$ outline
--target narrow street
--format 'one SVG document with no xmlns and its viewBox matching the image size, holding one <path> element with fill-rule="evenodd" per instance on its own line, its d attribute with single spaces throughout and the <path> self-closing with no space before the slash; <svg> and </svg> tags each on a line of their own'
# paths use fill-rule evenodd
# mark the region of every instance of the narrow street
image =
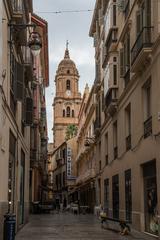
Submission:
<svg viewBox="0 0 160 240">
<path fill-rule="evenodd" d="M 155 239 L 145 234 L 141 234 L 136 232 L 132 232 L 130 236 L 125 237 L 120 235 L 110 230 L 102 229 L 98 220 L 92 215 L 75 215 L 68 213 L 62 213 L 58 214 L 54 214 L 38 215 L 31 216 L 30 221 L 16 236 L 16 240 L 50 240 L 48 239 L 56 240 L 60 240 L 64 239 L 69 240 L 94 240 L 92 239 L 101 240 L 115 240 L 132 239 L 147 240 L 151 240 Z"/>
</svg>

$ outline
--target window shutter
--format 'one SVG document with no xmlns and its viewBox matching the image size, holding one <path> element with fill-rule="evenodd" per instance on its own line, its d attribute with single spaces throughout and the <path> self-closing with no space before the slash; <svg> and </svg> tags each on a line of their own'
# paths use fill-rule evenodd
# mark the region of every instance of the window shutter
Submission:
<svg viewBox="0 0 160 240">
<path fill-rule="evenodd" d="M 28 126 L 32 125 L 33 121 L 33 99 L 29 97 L 27 97 L 26 100 L 26 123 L 25 121 L 26 125 L 30 125 Z"/>
<path fill-rule="evenodd" d="M 124 48 L 120 49 L 120 77 L 123 78 L 124 76 L 124 49 L 122 49 Z"/>
<path fill-rule="evenodd" d="M 21 64 L 17 63 L 17 72 L 16 87 L 16 99 L 20 101 L 24 100 L 23 99 L 23 95 L 24 81 L 24 66 Z"/>
<path fill-rule="evenodd" d="M 137 11 L 136 16 L 136 31 L 137 37 L 139 35 L 142 29 L 142 16 L 141 11 Z"/>
</svg>

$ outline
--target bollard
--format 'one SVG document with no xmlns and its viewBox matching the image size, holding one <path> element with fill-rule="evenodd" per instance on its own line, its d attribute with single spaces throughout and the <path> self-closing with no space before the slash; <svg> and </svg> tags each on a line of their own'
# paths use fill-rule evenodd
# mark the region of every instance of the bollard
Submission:
<svg viewBox="0 0 160 240">
<path fill-rule="evenodd" d="M 12 214 L 8 213 L 5 215 L 4 216 L 4 238 L 2 239 L 7 240 L 14 240 L 15 238 L 16 221 L 16 216 Z"/>
</svg>

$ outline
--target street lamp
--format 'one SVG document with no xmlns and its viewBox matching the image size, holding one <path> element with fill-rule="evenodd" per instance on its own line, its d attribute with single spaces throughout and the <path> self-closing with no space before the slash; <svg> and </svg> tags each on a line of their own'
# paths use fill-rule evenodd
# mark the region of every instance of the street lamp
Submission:
<svg viewBox="0 0 160 240">
<path fill-rule="evenodd" d="M 28 43 L 28 45 L 34 57 L 38 56 L 40 53 L 42 46 L 41 37 L 39 33 L 37 32 L 32 32 L 30 35 Z"/>
</svg>

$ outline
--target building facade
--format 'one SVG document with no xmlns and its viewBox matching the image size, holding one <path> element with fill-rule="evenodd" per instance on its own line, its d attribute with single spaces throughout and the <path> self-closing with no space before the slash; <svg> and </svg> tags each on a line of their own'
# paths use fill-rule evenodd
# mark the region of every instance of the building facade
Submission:
<svg viewBox="0 0 160 240">
<path fill-rule="evenodd" d="M 76 161 L 77 173 L 76 186 L 76 190 L 78 193 L 78 199 L 80 206 L 86 206 L 86 207 L 88 211 L 93 213 L 95 205 L 96 205 L 96 181 L 95 183 L 96 175 L 96 154 L 95 156 L 96 151 L 94 131 L 95 116 L 96 102 L 94 90 L 94 88 L 92 88 L 90 93 L 87 85 L 84 92 L 84 93 L 80 110 L 79 115 L 79 119 L 77 139 L 77 154 Z"/>
<path fill-rule="evenodd" d="M 33 93 L 33 123 L 31 127 L 31 135 L 30 142 L 31 140 L 30 154 L 31 158 L 30 171 L 30 204 L 37 201 L 44 202 L 47 198 L 47 194 L 46 190 L 48 169 L 47 168 L 47 151 L 48 139 L 47 126 L 46 105 L 45 90 L 49 83 L 49 77 L 48 54 L 48 25 L 46 21 L 38 16 L 34 14 L 32 14 L 31 20 L 34 25 L 38 26 L 33 30 L 40 34 L 41 38 L 42 47 L 39 54 L 33 57 L 33 72 L 34 78 L 32 83 Z"/>
<path fill-rule="evenodd" d="M 160 41 L 160 30 L 159 26 L 160 4 L 157 0 L 153 1 L 147 0 L 136 1 L 132 0 L 124 1 L 113 1 L 97 0 L 96 3 L 90 30 L 90 36 L 94 37 L 96 72 L 96 76 L 94 84 L 97 100 L 95 132 L 96 137 L 97 167 L 99 161 L 101 170 L 97 180 L 97 192 L 99 192 L 99 204 L 102 204 L 109 216 L 114 218 L 125 219 L 131 222 L 133 228 L 143 231 L 158 235 L 158 226 L 160 206 L 159 176 L 160 174 L 160 149 L 159 134 L 160 130 L 159 113 L 160 106 L 159 95 L 160 89 L 159 85 Z"/>
<path fill-rule="evenodd" d="M 75 64 L 70 58 L 69 53 L 68 46 L 65 51 L 64 59 L 61 61 L 59 65 L 57 70 L 55 79 L 56 87 L 56 94 L 54 100 L 53 109 L 54 107 L 54 125 L 53 129 L 54 137 L 54 146 L 55 148 L 65 141 L 66 135 L 67 126 L 72 125 L 77 126 L 78 122 L 78 115 L 80 107 L 81 101 L 81 95 L 79 92 L 79 87 L 78 83 L 79 79 L 79 74 Z"/>
<path fill-rule="evenodd" d="M 65 201 L 65 207 L 66 207 L 68 203 L 74 201 L 74 197 L 72 194 L 73 190 L 75 186 L 76 174 L 77 176 L 76 169 L 76 163 L 75 161 L 77 152 L 77 148 L 76 137 L 73 138 L 63 143 L 54 151 L 54 159 L 56 163 L 56 165 L 53 171 L 53 182 L 54 186 L 53 191 L 53 199 L 56 205 L 59 204 L 63 204 L 63 206 Z"/>
<path fill-rule="evenodd" d="M 1 30 L 0 42 L 1 46 L 0 51 L 0 128 L 0 209 L 0 239 L 3 239 L 3 231 L 4 215 L 7 213 L 16 215 L 16 231 L 20 229 L 28 220 L 29 213 L 30 191 L 29 193 L 30 185 L 30 170 L 31 128 L 33 125 L 33 112 L 34 92 L 34 88 L 33 84 L 35 76 L 33 66 L 35 64 L 34 59 L 31 53 L 31 45 L 29 45 L 33 30 L 33 26 L 31 20 L 31 16 L 33 12 L 32 1 L 15 1 L 0 1 L 0 10 L 1 22 L 0 26 Z"/>
</svg>

